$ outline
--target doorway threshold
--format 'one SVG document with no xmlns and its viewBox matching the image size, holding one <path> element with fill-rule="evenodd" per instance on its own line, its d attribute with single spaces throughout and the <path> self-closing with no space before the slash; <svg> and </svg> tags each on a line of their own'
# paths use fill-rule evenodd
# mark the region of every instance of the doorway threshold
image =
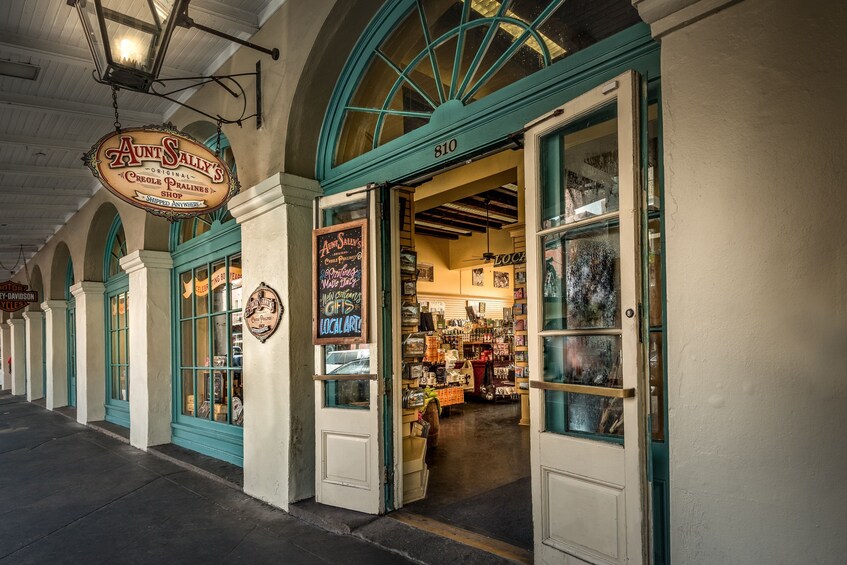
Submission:
<svg viewBox="0 0 847 565">
<path fill-rule="evenodd" d="M 354 536 L 415 561 L 425 564 L 434 563 L 511 564 L 532 564 L 532 552 L 483 535 L 402 510 L 381 517 L 320 504 L 312 498 L 290 505 L 288 512 L 303 521 L 337 534 Z"/>
</svg>

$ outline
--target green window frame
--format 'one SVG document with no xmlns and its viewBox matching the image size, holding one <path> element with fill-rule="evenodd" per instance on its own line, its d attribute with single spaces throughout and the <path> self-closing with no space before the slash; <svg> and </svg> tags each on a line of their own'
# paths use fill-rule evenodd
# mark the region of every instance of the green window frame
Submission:
<svg viewBox="0 0 847 565">
<path fill-rule="evenodd" d="M 243 373 L 241 363 L 243 355 L 241 264 L 241 229 L 225 207 L 213 213 L 176 222 L 171 226 L 170 247 L 174 263 L 172 279 L 172 336 L 173 397 L 172 440 L 177 445 L 241 466 L 243 462 Z M 234 171 L 235 167 L 228 139 L 221 134 L 221 153 Z M 205 142 L 212 149 L 216 147 L 217 135 Z"/>
<path fill-rule="evenodd" d="M 69 258 L 67 268 L 65 288 L 65 297 L 67 305 L 66 316 L 67 358 L 68 400 L 68 406 L 76 407 L 77 401 L 76 332 L 76 309 L 75 298 L 71 292 L 71 288 L 75 283 L 72 259 Z"/>
<path fill-rule="evenodd" d="M 106 385 L 105 419 L 109 422 L 125 427 L 130 427 L 130 412 L 129 408 L 130 390 L 129 335 L 129 276 L 120 268 L 120 261 L 127 253 L 126 238 L 120 217 L 116 216 L 108 234 L 105 251 L 103 276 L 105 283 L 105 325 Z"/>
</svg>

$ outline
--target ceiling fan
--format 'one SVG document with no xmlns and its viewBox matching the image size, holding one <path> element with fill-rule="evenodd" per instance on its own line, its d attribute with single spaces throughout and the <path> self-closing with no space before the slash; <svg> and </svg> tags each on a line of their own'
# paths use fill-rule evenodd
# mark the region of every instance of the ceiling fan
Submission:
<svg viewBox="0 0 847 565">
<path fill-rule="evenodd" d="M 495 259 L 496 255 L 490 251 L 490 243 L 489 209 L 490 199 L 485 197 L 484 201 L 486 212 L 486 250 L 481 257 L 477 257 L 465 260 L 465 262 L 477 262 L 481 260 L 485 263 L 489 263 Z"/>
</svg>

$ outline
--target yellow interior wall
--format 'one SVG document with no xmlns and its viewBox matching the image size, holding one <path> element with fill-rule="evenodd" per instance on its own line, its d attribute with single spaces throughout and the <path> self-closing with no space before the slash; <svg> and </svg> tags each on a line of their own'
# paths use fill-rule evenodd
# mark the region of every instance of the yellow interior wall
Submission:
<svg viewBox="0 0 847 565">
<path fill-rule="evenodd" d="M 472 262 L 462 263 L 465 258 L 480 257 L 485 249 L 485 238 L 482 234 L 482 247 L 478 250 L 475 244 L 467 243 L 471 238 L 463 237 L 458 240 L 450 240 L 416 235 L 415 242 L 418 263 L 428 263 L 434 265 L 434 282 L 417 281 L 417 294 L 456 296 L 466 296 L 470 298 L 488 298 L 509 299 L 513 298 L 514 274 L 512 266 L 495 268 L 509 273 L 509 286 L 505 288 L 494 288 L 493 274 L 494 268 L 492 263 Z M 492 230 L 492 252 L 508 253 L 512 250 L 511 238 L 507 232 Z M 472 286 L 472 269 L 480 267 L 484 269 L 484 286 Z M 504 245 L 495 246 L 495 233 L 499 239 L 504 237 L 508 246 Z M 461 268 L 451 268 L 451 265 L 461 265 Z M 450 259 L 455 256 L 456 262 Z"/>
</svg>

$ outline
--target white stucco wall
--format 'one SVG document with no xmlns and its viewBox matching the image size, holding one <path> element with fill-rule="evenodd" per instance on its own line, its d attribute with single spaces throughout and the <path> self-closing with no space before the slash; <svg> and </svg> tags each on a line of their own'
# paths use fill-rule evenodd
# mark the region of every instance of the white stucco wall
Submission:
<svg viewBox="0 0 847 565">
<path fill-rule="evenodd" d="M 847 214 L 845 121 L 847 41 L 847 10 L 844 3 L 745 0 L 662 39 L 662 73 L 667 224 L 671 502 L 671 540 L 673 563 L 769 564 L 774 563 L 843 563 L 847 552 L 847 487 L 844 482 L 847 447 L 843 434 L 847 426 Z"/>
</svg>

